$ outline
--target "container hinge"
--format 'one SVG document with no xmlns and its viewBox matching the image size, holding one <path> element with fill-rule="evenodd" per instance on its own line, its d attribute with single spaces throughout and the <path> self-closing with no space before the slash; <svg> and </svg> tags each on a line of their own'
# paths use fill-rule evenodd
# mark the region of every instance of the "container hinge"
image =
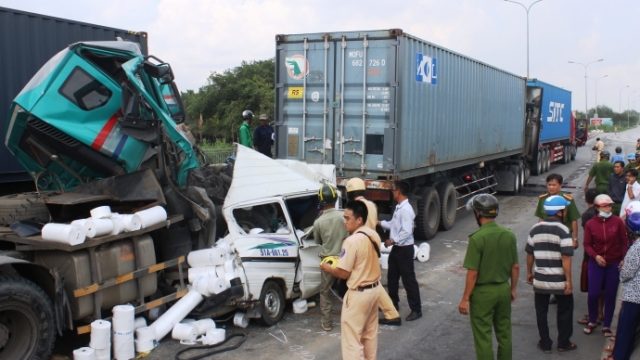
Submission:
<svg viewBox="0 0 640 360">
<path fill-rule="evenodd" d="M 350 143 L 360 143 L 361 141 L 361 140 L 351 137 L 349 138 L 343 138 L 342 142 L 343 144 Z"/>
<path fill-rule="evenodd" d="M 342 37 L 341 46 L 342 48 L 346 48 L 347 46 L 346 37 L 344 36 Z"/>
<path fill-rule="evenodd" d="M 312 148 L 314 149 L 309 149 L 308 152 L 311 153 L 316 152 L 321 154 L 324 155 L 325 153 L 324 149 L 317 147 Z"/>
<path fill-rule="evenodd" d="M 317 137 L 314 136 L 310 137 L 306 137 L 304 138 L 304 142 L 313 141 L 321 141 L 324 139 Z"/>
<path fill-rule="evenodd" d="M 354 154 L 362 157 L 363 156 L 363 152 L 358 150 L 352 149 L 354 150 L 347 150 L 346 149 L 345 154 Z"/>
</svg>

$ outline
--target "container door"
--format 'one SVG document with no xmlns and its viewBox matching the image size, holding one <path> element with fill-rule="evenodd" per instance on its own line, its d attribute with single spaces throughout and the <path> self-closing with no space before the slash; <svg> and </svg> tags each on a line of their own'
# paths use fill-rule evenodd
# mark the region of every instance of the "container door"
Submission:
<svg viewBox="0 0 640 360">
<path fill-rule="evenodd" d="M 394 114 L 397 41 L 393 38 L 378 36 L 374 39 L 368 39 L 367 34 L 353 33 L 322 35 L 308 35 L 283 39 L 278 46 L 276 57 L 277 98 L 276 115 L 277 157 L 303 160 L 309 163 L 332 163 L 336 165 L 339 176 L 358 176 L 390 169 L 393 163 L 393 124 L 395 120 Z"/>
<path fill-rule="evenodd" d="M 375 177 L 375 173 L 385 170 L 392 170 L 393 158 L 394 119 L 393 112 L 395 100 L 395 73 L 396 41 L 388 39 L 371 40 L 364 36 L 360 37 L 349 39 L 345 37 L 336 40 L 337 51 L 336 64 L 336 96 L 338 104 L 334 109 L 334 114 L 337 130 L 336 146 L 334 148 L 334 156 L 338 174 L 342 176 L 358 176 Z"/>
<path fill-rule="evenodd" d="M 332 111 L 333 101 L 334 47 L 327 36 L 313 39 L 305 38 L 301 41 L 285 43 L 279 50 L 276 58 L 277 66 L 277 94 L 276 135 L 279 139 L 276 153 L 278 158 L 303 160 L 312 163 L 324 164 L 333 162 L 332 151 L 335 137 Z"/>
</svg>

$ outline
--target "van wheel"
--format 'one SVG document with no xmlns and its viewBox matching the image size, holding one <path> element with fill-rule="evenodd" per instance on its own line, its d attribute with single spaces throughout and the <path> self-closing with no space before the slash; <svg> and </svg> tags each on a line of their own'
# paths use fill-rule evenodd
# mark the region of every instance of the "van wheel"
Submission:
<svg viewBox="0 0 640 360">
<path fill-rule="evenodd" d="M 34 193 L 19 193 L 4 196 L 0 196 L 0 225 L 7 226 L 15 222 L 23 220 L 33 220 L 33 221 L 45 223 L 49 221 L 50 215 L 41 195 Z"/>
<path fill-rule="evenodd" d="M 55 341 L 55 328 L 53 306 L 49 298 L 40 287 L 28 280 L 20 277 L 2 275 L 0 279 L 0 359 L 48 359 Z"/>
<path fill-rule="evenodd" d="M 260 297 L 260 301 L 261 321 L 264 325 L 271 326 L 275 324 L 281 320 L 284 314 L 285 305 L 285 299 L 283 291 L 279 284 L 276 281 L 268 280 L 264 283 Z"/>
<path fill-rule="evenodd" d="M 457 213 L 457 193 L 454 185 L 450 182 L 446 182 L 444 183 L 440 183 L 436 188 L 441 202 L 441 206 L 440 229 L 445 231 L 451 229 L 454 225 Z"/>
<path fill-rule="evenodd" d="M 440 200 L 437 191 L 432 187 L 426 187 L 422 192 L 422 198 L 417 202 L 418 214 L 416 218 L 416 235 L 421 239 L 428 240 L 432 238 L 436 235 L 439 226 L 441 210 Z"/>
</svg>

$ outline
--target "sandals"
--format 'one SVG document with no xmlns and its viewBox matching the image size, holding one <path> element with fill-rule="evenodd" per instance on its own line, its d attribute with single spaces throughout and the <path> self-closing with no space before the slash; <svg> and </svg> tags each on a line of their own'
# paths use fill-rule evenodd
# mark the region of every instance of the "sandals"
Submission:
<svg viewBox="0 0 640 360">
<path fill-rule="evenodd" d="M 583 317 L 578 320 L 577 319 L 577 323 L 583 325 L 587 325 L 589 322 L 589 318 L 588 314 L 585 314 Z"/>
<path fill-rule="evenodd" d="M 575 350 L 577 349 L 577 345 L 574 343 L 569 342 L 566 347 L 560 347 L 560 346 L 557 348 L 558 352 L 565 352 Z"/>
<path fill-rule="evenodd" d="M 584 333 L 588 335 L 592 333 L 594 329 L 598 326 L 597 323 L 593 323 L 589 322 L 583 330 Z"/>
<path fill-rule="evenodd" d="M 613 335 L 613 333 L 609 327 L 603 327 L 601 331 L 602 331 L 603 336 L 608 337 L 612 337 Z"/>
</svg>

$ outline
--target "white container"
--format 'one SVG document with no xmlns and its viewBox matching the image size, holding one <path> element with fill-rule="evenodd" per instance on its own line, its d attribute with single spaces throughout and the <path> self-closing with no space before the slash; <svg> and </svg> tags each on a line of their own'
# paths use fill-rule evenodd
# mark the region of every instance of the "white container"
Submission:
<svg viewBox="0 0 640 360">
<path fill-rule="evenodd" d="M 201 338 L 200 341 L 201 339 L 203 345 L 213 345 L 218 344 L 224 341 L 226 336 L 226 332 L 225 329 L 222 329 L 215 328 L 207 330 L 206 335 Z"/>
<path fill-rule="evenodd" d="M 198 334 L 194 325 L 190 324 L 177 323 L 173 328 L 171 335 L 174 340 L 179 340 L 181 344 L 190 345 L 195 344 Z"/>
<path fill-rule="evenodd" d="M 215 329 L 216 325 L 213 319 L 203 319 L 193 322 L 193 324 L 194 328 L 195 326 L 196 332 L 199 336 L 202 335 L 206 334 L 209 329 Z"/>
<path fill-rule="evenodd" d="M 240 312 L 236 312 L 234 316 L 233 322 L 235 326 L 242 328 L 244 328 L 248 327 L 249 323 L 249 319 L 246 315 L 246 313 Z"/>
<path fill-rule="evenodd" d="M 73 354 L 74 360 L 95 360 L 95 350 L 89 347 L 84 347 L 73 350 Z"/>
<path fill-rule="evenodd" d="M 306 300 L 304 299 L 296 299 L 293 303 L 293 309 L 294 313 L 299 314 L 305 313 L 308 309 L 308 305 Z"/>
<path fill-rule="evenodd" d="M 136 329 L 135 333 L 136 335 L 135 348 L 138 353 L 147 353 L 152 350 L 158 345 L 155 339 L 155 332 L 153 328 L 149 327 L 143 327 Z"/>
<path fill-rule="evenodd" d="M 389 265 L 388 264 L 389 257 L 389 253 L 381 253 L 380 262 L 381 268 L 387 270 L 388 270 Z"/>
<path fill-rule="evenodd" d="M 92 322 L 91 325 L 90 343 L 89 346 L 94 349 L 110 349 L 111 345 L 111 322 L 99 319 Z"/>
<path fill-rule="evenodd" d="M 101 206 L 95 208 L 91 210 L 90 211 L 91 218 L 96 219 L 111 218 L 112 213 L 111 212 L 111 208 L 108 206 Z"/>
</svg>

